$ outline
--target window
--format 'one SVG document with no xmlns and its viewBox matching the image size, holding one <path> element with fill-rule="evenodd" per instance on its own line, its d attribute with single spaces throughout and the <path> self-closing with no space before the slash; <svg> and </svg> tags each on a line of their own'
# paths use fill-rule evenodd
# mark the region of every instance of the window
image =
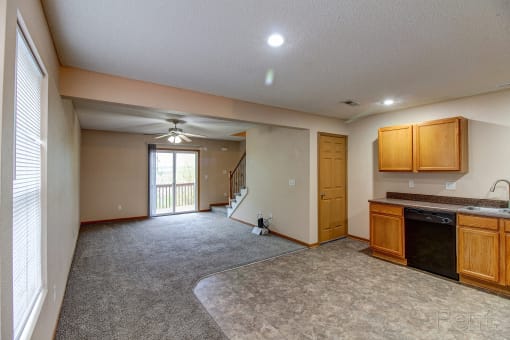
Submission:
<svg viewBox="0 0 510 340">
<path fill-rule="evenodd" d="M 17 31 L 16 56 L 15 110 L 14 173 L 13 190 L 13 320 L 14 334 L 16 339 L 20 337 L 42 292 L 43 283 L 42 276 L 42 192 L 42 153 L 41 130 L 43 73 L 19 27 Z"/>
</svg>

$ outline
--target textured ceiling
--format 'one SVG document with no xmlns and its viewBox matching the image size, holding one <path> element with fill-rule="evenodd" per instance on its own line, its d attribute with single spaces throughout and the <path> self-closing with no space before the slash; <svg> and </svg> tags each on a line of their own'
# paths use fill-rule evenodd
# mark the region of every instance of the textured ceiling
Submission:
<svg viewBox="0 0 510 340">
<path fill-rule="evenodd" d="M 241 1 L 223 0 L 108 0 L 42 0 L 59 56 L 63 65 L 163 84 L 254 102 L 344 118 L 388 110 L 379 103 L 385 97 L 394 97 L 399 103 L 392 108 L 405 107 L 497 90 L 499 85 L 510 81 L 510 0 L 245 0 Z M 280 49 L 271 49 L 265 42 L 268 35 L 277 31 L 285 35 L 286 42 Z M 275 82 L 270 88 L 264 85 L 265 72 L 274 68 Z M 351 98 L 362 105 L 352 108 L 338 102 Z"/>
<path fill-rule="evenodd" d="M 85 129 L 124 132 L 151 134 L 156 135 L 166 133 L 170 127 L 173 127 L 173 123 L 169 123 L 167 119 L 177 119 L 181 121 L 177 126 L 188 133 L 202 135 L 210 139 L 231 140 L 243 140 L 243 137 L 231 136 L 233 134 L 245 131 L 250 128 L 256 126 L 255 124 L 233 121 L 215 119 L 203 117 L 184 115 L 181 113 L 176 113 L 164 112 L 145 108 L 121 105 L 90 101 L 73 100 L 74 107 L 80 121 L 81 128 Z"/>
</svg>

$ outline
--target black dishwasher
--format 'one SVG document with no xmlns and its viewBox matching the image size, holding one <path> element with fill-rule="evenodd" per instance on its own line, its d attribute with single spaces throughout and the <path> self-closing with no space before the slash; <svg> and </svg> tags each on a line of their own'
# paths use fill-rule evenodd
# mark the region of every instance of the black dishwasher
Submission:
<svg viewBox="0 0 510 340">
<path fill-rule="evenodd" d="M 456 269 L 456 213 L 434 211 L 412 208 L 404 208 L 405 228 L 405 252 L 408 266 L 409 266 L 457 280 L 459 279 Z"/>
</svg>

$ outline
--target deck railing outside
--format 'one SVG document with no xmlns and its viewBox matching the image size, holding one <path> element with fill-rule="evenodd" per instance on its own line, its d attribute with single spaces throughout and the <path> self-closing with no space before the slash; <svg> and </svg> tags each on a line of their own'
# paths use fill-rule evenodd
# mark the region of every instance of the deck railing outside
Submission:
<svg viewBox="0 0 510 340">
<path fill-rule="evenodd" d="M 175 206 L 175 211 L 177 212 L 182 211 L 195 210 L 195 183 L 183 183 L 175 185 L 175 193 L 176 197 Z M 159 213 L 163 213 L 167 211 L 171 213 L 173 208 L 173 203 L 174 199 L 173 194 L 173 184 L 156 185 L 156 206 Z"/>
</svg>

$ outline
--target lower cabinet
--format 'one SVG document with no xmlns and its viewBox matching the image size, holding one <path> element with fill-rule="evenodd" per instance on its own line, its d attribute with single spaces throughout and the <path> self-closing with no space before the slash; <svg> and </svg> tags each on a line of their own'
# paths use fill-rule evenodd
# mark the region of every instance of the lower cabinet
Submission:
<svg viewBox="0 0 510 340">
<path fill-rule="evenodd" d="M 506 258 L 506 283 L 510 288 L 510 232 L 507 232 L 505 236 L 506 252 L 505 256 Z"/>
<path fill-rule="evenodd" d="M 472 277 L 495 283 L 499 283 L 500 259 L 500 236 L 499 232 L 495 231 L 459 226 L 458 231 L 458 270 L 459 274 L 463 274 Z"/>
<path fill-rule="evenodd" d="M 506 294 L 510 294 L 510 220 L 491 217 L 464 215 L 466 214 L 458 214 L 457 217 L 458 224 L 457 245 L 458 272 L 460 276 L 460 281 L 469 284 L 497 291 Z"/>
<path fill-rule="evenodd" d="M 371 204 L 370 208 L 370 244 L 374 255 L 390 260 L 394 260 L 399 263 L 403 263 L 405 258 L 404 235 L 404 231 L 403 208 L 398 206 L 379 204 Z"/>
<path fill-rule="evenodd" d="M 457 214 L 457 269 L 461 282 L 510 295 L 510 219 L 462 214 Z M 405 231 L 403 211 L 403 207 L 395 205 L 378 203 L 370 203 L 370 243 L 372 255 L 387 260 L 406 265 L 407 263 L 405 252 Z"/>
</svg>

